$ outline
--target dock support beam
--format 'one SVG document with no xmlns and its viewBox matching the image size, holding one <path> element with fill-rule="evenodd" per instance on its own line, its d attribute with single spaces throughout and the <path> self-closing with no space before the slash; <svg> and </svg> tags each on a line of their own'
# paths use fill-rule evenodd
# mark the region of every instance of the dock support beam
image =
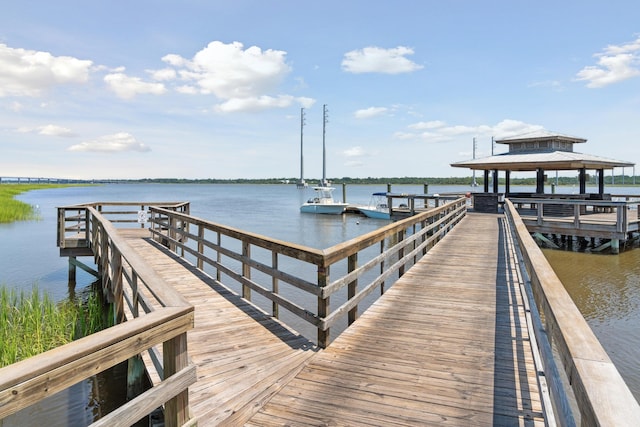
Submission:
<svg viewBox="0 0 640 427">
<path fill-rule="evenodd" d="M 74 256 L 70 256 L 68 260 L 68 281 L 69 285 L 75 285 L 76 283 L 76 257 Z"/>
<path fill-rule="evenodd" d="M 127 375 L 127 401 L 131 400 L 144 392 L 144 383 L 145 365 L 140 355 L 136 355 L 128 360 Z"/>
</svg>

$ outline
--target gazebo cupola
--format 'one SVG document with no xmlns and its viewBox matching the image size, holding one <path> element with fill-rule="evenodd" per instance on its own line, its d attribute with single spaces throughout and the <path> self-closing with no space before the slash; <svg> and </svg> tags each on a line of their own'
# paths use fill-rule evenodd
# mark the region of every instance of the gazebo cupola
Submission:
<svg viewBox="0 0 640 427">
<path fill-rule="evenodd" d="M 576 143 L 584 143 L 588 140 L 581 138 L 573 137 L 566 135 L 556 134 L 545 131 L 538 131 L 533 133 L 511 138 L 507 138 L 494 141 L 497 143 L 509 145 L 509 153 L 542 152 L 556 151 L 573 152 L 573 145 Z"/>
</svg>

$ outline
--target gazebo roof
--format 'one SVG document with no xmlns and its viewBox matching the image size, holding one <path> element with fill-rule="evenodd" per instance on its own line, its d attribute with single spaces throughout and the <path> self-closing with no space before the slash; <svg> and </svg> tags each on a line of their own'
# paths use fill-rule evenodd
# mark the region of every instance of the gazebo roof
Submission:
<svg viewBox="0 0 640 427">
<path fill-rule="evenodd" d="M 451 166 L 468 168 L 476 170 L 535 171 L 539 169 L 548 170 L 612 169 L 618 167 L 630 167 L 636 165 L 631 162 L 616 160 L 598 156 L 574 152 L 572 147 L 576 143 L 585 143 L 586 139 L 540 130 L 529 133 L 501 139 L 495 142 L 509 145 L 509 152 L 488 157 L 452 163 Z"/>
<path fill-rule="evenodd" d="M 562 141 L 573 143 L 586 143 L 586 139 L 568 135 L 549 131 L 542 129 L 538 130 L 494 141 L 497 143 L 508 144 L 532 141 L 547 141 L 551 140 Z"/>
<path fill-rule="evenodd" d="M 451 166 L 456 167 L 462 167 L 477 170 L 499 170 L 522 171 L 534 171 L 538 169 L 551 170 L 569 170 L 590 169 L 612 169 L 615 167 L 631 167 L 635 165 L 634 163 L 615 160 L 597 156 L 574 152 L 560 151 L 551 151 L 543 152 L 537 151 L 531 152 L 506 153 L 488 157 L 471 160 L 452 163 Z"/>
</svg>

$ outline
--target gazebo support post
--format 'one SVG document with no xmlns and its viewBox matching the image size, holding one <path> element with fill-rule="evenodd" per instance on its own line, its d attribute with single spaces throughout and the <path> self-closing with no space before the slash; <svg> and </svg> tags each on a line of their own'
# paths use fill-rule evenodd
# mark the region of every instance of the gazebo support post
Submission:
<svg viewBox="0 0 640 427">
<path fill-rule="evenodd" d="M 488 193 L 489 191 L 489 170 L 484 170 L 484 179 L 483 183 L 484 187 L 484 193 Z"/>
<path fill-rule="evenodd" d="M 505 173 L 505 195 L 508 195 L 510 192 L 510 170 L 506 170 Z"/>
<path fill-rule="evenodd" d="M 540 168 L 537 168 L 536 191 L 537 194 L 544 194 L 544 169 Z"/>
<path fill-rule="evenodd" d="M 604 169 L 599 169 L 598 172 L 598 191 L 600 195 L 603 195 L 604 193 Z"/>
<path fill-rule="evenodd" d="M 497 194 L 498 192 L 498 170 L 496 169 L 497 170 L 493 170 L 493 193 Z"/>
<path fill-rule="evenodd" d="M 581 168 L 580 170 L 579 168 L 579 182 L 580 194 L 586 194 L 586 170 L 585 168 Z"/>
</svg>

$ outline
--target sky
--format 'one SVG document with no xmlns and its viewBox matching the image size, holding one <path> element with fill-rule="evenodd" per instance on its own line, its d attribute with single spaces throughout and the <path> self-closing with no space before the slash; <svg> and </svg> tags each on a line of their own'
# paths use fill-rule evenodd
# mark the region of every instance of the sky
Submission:
<svg viewBox="0 0 640 427">
<path fill-rule="evenodd" d="M 327 178 L 471 176 L 470 170 L 450 167 L 451 163 L 474 158 L 479 158 L 506 151 L 506 146 L 491 141 L 542 129 L 587 139 L 574 151 L 640 163 L 640 2 L 628 0 L 505 1 L 421 0 L 369 1 L 354 0 L 310 2 L 282 0 L 186 1 L 147 0 L 95 2 L 60 0 L 53 2 L 23 0 L 0 3 L 0 177 L 38 177 L 88 179 L 128 179 L 157 178 L 216 179 L 301 177 L 301 156 L 305 180 L 322 177 L 324 140 Z"/>
</svg>

